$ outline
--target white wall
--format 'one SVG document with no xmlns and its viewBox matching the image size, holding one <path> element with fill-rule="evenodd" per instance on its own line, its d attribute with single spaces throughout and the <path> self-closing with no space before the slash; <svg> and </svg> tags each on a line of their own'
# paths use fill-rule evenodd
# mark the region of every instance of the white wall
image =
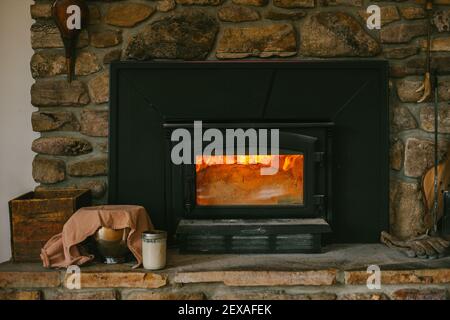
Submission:
<svg viewBox="0 0 450 320">
<path fill-rule="evenodd" d="M 31 113 L 36 110 L 30 103 L 30 88 L 33 82 L 30 72 L 29 63 L 33 53 L 30 42 L 30 27 L 33 21 L 30 16 L 29 10 L 32 0 L 0 0 L 0 262 L 11 259 L 10 246 L 10 230 L 8 206 L 8 200 L 34 188 L 35 184 L 33 180 L 31 167 L 33 156 L 31 149 L 31 143 L 38 136 L 32 131 L 31 122 Z"/>
</svg>

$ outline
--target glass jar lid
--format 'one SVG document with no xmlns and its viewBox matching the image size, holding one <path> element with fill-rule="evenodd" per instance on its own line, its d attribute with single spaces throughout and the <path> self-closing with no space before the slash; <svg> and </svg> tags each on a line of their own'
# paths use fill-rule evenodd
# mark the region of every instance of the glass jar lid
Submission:
<svg viewBox="0 0 450 320">
<path fill-rule="evenodd" d="M 145 240 L 149 240 L 166 239 L 167 237 L 167 233 L 166 231 L 158 230 L 153 230 L 151 231 L 146 231 L 142 233 L 142 239 Z"/>
</svg>

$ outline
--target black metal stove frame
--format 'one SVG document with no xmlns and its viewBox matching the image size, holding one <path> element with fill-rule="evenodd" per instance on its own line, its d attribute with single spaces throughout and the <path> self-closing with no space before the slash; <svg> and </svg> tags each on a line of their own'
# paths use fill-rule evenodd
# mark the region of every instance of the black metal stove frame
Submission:
<svg viewBox="0 0 450 320">
<path fill-rule="evenodd" d="M 145 206 L 155 226 L 167 230 L 172 237 L 178 228 L 179 239 L 191 238 L 191 249 L 202 249 L 195 246 L 209 241 L 209 249 L 219 248 L 241 252 L 262 252 L 276 252 L 317 251 L 320 238 L 315 235 L 332 230 L 331 242 L 378 242 L 380 231 L 387 230 L 389 213 L 389 130 L 388 93 L 388 63 L 383 60 L 358 60 L 353 61 L 249 61 L 227 62 L 116 62 L 111 65 L 109 159 L 109 203 L 138 204 Z M 240 127 L 279 127 L 281 131 L 315 137 L 314 129 L 323 132 L 325 144 L 318 149 L 309 152 L 317 162 L 315 176 L 318 181 L 309 195 L 308 207 L 315 210 L 297 210 L 277 211 L 285 221 L 277 223 L 273 208 L 251 211 L 244 211 L 251 208 L 236 208 L 235 214 L 218 208 L 196 208 L 192 200 L 195 191 L 188 180 L 193 168 L 174 168 L 167 153 L 170 127 L 191 124 L 196 120 L 202 120 L 205 125 Z M 218 223 L 224 234 L 215 235 L 206 230 L 217 230 Z M 322 213 L 314 203 L 320 204 L 325 199 Z M 250 224 L 258 216 L 259 227 Z M 236 230 L 235 236 L 227 234 L 225 230 Z M 229 228 L 222 228 L 224 220 Z M 320 161 L 326 161 L 322 168 Z M 321 151 L 326 155 L 322 160 Z"/>
</svg>

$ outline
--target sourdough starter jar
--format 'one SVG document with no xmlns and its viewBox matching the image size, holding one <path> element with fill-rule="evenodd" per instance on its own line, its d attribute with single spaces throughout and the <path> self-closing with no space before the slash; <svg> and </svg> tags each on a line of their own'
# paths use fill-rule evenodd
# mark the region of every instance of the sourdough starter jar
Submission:
<svg viewBox="0 0 450 320">
<path fill-rule="evenodd" d="M 166 231 L 157 230 L 142 232 L 142 246 L 143 266 L 145 269 L 152 270 L 156 270 L 164 268 L 166 264 L 167 235 Z"/>
</svg>

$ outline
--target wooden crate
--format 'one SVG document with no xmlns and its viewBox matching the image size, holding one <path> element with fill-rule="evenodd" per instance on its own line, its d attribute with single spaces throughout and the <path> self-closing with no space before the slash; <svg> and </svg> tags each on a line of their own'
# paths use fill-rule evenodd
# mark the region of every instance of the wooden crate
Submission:
<svg viewBox="0 0 450 320">
<path fill-rule="evenodd" d="M 14 262 L 25 262 L 40 261 L 40 252 L 42 247 L 52 236 L 61 232 L 64 224 L 68 220 L 72 214 L 80 208 L 91 205 L 91 194 L 90 190 L 84 189 L 66 189 L 62 190 L 50 190 L 30 192 L 9 201 L 11 232 L 11 238 L 12 256 Z"/>
</svg>

